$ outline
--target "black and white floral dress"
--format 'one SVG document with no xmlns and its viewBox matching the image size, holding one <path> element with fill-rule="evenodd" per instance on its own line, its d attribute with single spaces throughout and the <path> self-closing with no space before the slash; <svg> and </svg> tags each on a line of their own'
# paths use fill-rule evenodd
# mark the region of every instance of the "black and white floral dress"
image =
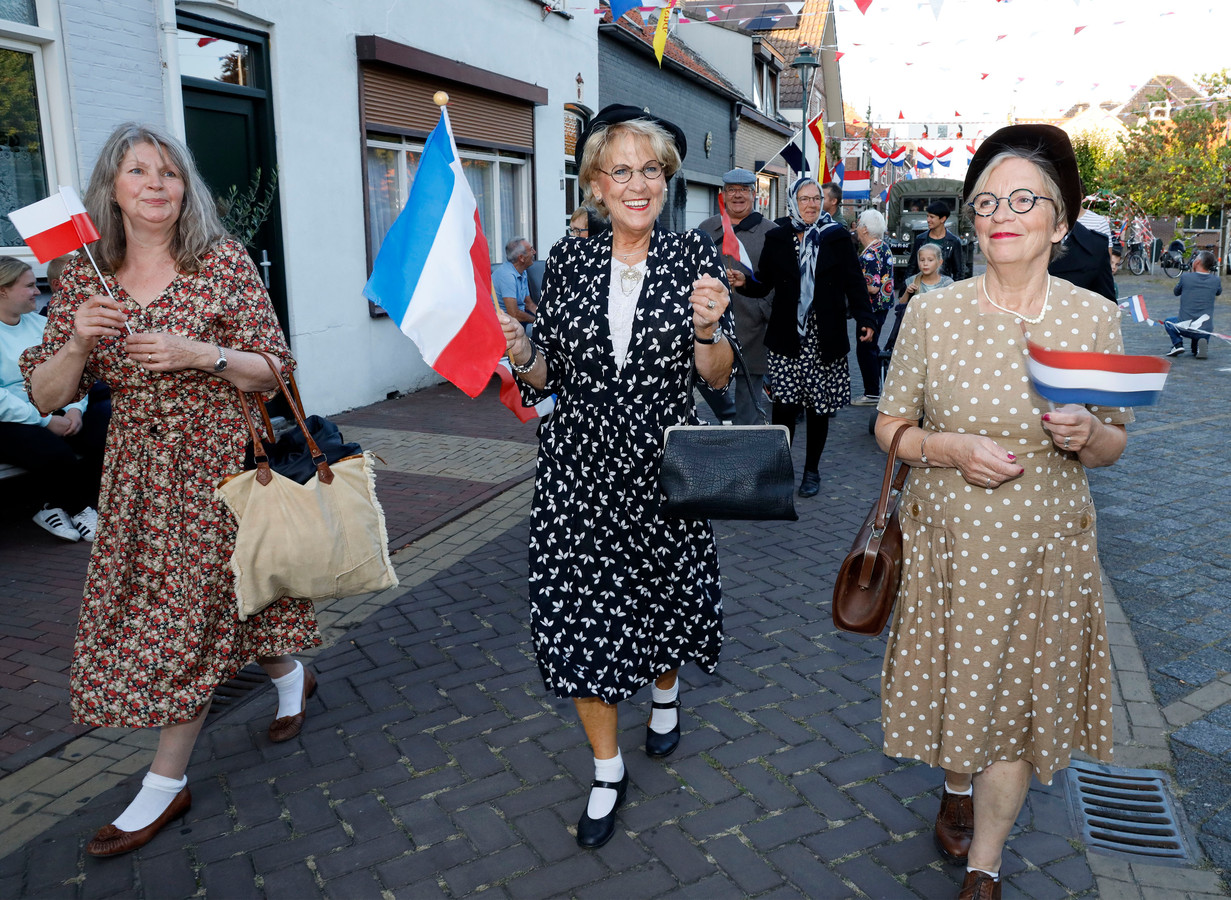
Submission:
<svg viewBox="0 0 1231 900">
<path fill-rule="evenodd" d="M 692 313 L 688 300 L 694 280 L 705 274 L 726 280 L 718 252 L 706 234 L 654 232 L 625 364 L 616 367 L 607 312 L 611 270 L 611 234 L 586 239 L 566 238 L 555 244 L 548 259 L 533 337 L 547 363 L 547 387 L 540 392 L 519 381 L 524 402 L 531 404 L 557 393 L 556 412 L 544 428 L 538 458 L 529 550 L 531 620 L 537 658 L 546 685 L 560 697 L 598 697 L 611 704 L 629 697 L 660 674 L 691 661 L 710 673 L 716 667 L 723 639 L 717 545 L 709 522 L 660 518 L 659 472 L 664 432 L 669 425 L 697 424 L 693 398 L 694 356 Z M 721 326 L 728 335 L 733 327 L 729 310 Z"/>
</svg>

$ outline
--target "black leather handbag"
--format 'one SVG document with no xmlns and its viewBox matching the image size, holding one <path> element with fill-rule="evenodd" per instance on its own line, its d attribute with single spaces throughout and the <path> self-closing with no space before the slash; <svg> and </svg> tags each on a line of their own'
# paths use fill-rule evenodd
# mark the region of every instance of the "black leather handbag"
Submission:
<svg viewBox="0 0 1231 900">
<path fill-rule="evenodd" d="M 660 512 L 663 517 L 691 519 L 798 520 L 794 505 L 794 473 L 787 426 L 762 424 L 753 426 L 671 426 L 666 429 L 660 477 L 662 496 Z M 767 417 L 758 400 L 738 346 L 731 342 L 740 373 L 746 379 L 761 422 L 766 423 Z"/>
</svg>

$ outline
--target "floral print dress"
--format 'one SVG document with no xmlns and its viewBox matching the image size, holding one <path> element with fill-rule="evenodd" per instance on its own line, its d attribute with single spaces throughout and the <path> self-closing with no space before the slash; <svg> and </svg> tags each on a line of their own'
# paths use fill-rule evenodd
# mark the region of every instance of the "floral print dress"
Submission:
<svg viewBox="0 0 1231 900">
<path fill-rule="evenodd" d="M 187 722 L 198 716 L 218 685 L 256 657 L 293 652 L 320 642 L 311 602 L 284 598 L 245 622 L 238 621 L 230 560 L 236 533 L 236 521 L 212 492 L 224 477 L 241 469 L 248 432 L 231 382 L 197 370 L 154 374 L 130 361 L 121 337 L 101 339 L 89 358 L 77 395 L 82 397 L 97 378 L 111 386 L 113 407 L 100 496 L 98 533 L 92 550 L 70 674 L 71 706 L 75 722 L 107 727 L 148 727 Z M 206 255 L 197 274 L 179 274 L 160 296 L 143 309 L 110 279 L 132 331 L 165 331 L 230 348 L 264 351 L 289 362 L 290 356 L 270 301 L 245 250 L 228 239 Z M 76 309 L 101 287 L 92 267 L 76 259 L 65 270 L 41 345 L 26 350 L 21 362 L 28 390 L 32 370 L 55 354 L 71 337 Z"/>
<path fill-rule="evenodd" d="M 611 704 L 627 698 L 662 673 L 692 660 L 709 673 L 716 667 L 723 640 L 717 545 L 709 522 L 660 518 L 659 474 L 665 428 L 697 422 L 693 398 L 694 358 L 692 311 L 688 301 L 693 281 L 705 273 L 726 281 L 722 265 L 711 238 L 698 232 L 679 234 L 658 231 L 653 236 L 626 361 L 618 369 L 612 347 L 607 301 L 612 274 L 610 234 L 588 239 L 565 238 L 554 246 L 548 260 L 533 337 L 547 363 L 547 388 L 542 393 L 519 381 L 524 402 L 535 403 L 556 392 L 559 402 L 542 435 L 537 467 L 529 552 L 532 630 L 538 664 L 547 687 L 562 697 L 598 697 Z M 729 308 L 721 327 L 730 336 L 733 326 Z"/>
</svg>

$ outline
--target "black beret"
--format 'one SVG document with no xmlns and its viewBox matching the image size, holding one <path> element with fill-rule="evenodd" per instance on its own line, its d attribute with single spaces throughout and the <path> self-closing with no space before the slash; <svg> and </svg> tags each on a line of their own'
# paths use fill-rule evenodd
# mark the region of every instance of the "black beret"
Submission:
<svg viewBox="0 0 1231 900">
<path fill-rule="evenodd" d="M 651 114 L 642 109 L 628 105 L 613 104 L 602 109 L 592 118 L 577 140 L 574 155 L 579 165 L 582 161 L 585 145 L 597 127 L 601 125 L 612 125 L 636 119 L 645 119 L 662 127 L 671 135 L 682 162 L 686 155 L 687 144 L 684 132 L 674 123 Z"/>
<path fill-rule="evenodd" d="M 967 172 L 964 184 L 964 195 L 968 200 L 975 184 L 991 159 L 1002 151 L 1012 149 L 1038 152 L 1052 163 L 1057 171 L 1060 190 L 1066 209 L 1068 226 L 1071 231 L 1080 213 L 1084 193 L 1075 155 L 1070 138 L 1065 131 L 1055 126 L 1043 124 L 1022 124 L 1001 128 L 984 140 L 975 153 Z"/>
</svg>

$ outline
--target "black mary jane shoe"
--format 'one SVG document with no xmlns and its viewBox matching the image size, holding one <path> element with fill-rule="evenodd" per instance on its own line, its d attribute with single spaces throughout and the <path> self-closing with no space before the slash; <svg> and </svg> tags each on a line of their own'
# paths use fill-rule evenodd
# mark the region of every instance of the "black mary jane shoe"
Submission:
<svg viewBox="0 0 1231 900">
<path fill-rule="evenodd" d="M 798 493 L 800 497 L 807 498 L 815 496 L 819 493 L 820 485 L 819 473 L 805 471 Z"/>
<path fill-rule="evenodd" d="M 592 788 L 605 788 L 617 790 L 617 798 L 611 810 L 603 817 L 597 819 L 589 817 L 588 808 L 583 813 L 577 825 L 576 841 L 579 846 L 586 849 L 597 849 L 606 844 L 614 834 L 616 814 L 625 799 L 628 783 L 627 767 L 623 776 L 619 782 L 592 781 Z"/>
<path fill-rule="evenodd" d="M 674 752 L 678 746 L 681 734 L 680 714 L 678 713 L 681 703 L 679 699 L 666 703 L 652 702 L 653 709 L 677 709 L 677 721 L 673 729 L 665 734 L 654 731 L 647 723 L 647 731 L 645 747 L 647 756 L 654 758 L 662 758 L 668 756 Z"/>
</svg>

